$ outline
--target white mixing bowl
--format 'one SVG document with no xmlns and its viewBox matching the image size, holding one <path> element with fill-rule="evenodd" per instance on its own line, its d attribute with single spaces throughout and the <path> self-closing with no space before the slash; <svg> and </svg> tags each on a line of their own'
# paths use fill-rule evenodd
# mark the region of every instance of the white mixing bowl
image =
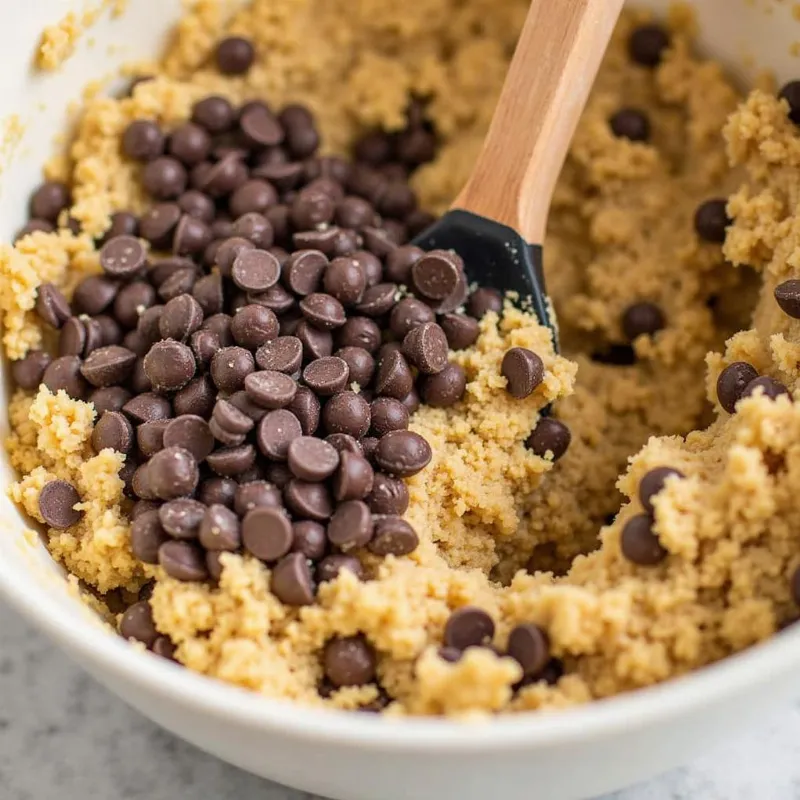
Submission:
<svg viewBox="0 0 800 800">
<path fill-rule="evenodd" d="M 324 712 L 268 700 L 196 674 L 135 649 L 93 622 L 86 609 L 67 592 L 63 576 L 40 543 L 31 544 L 24 536 L 25 521 L 3 492 L 0 496 L 0 592 L 36 626 L 45 631 L 96 678 L 157 723 L 198 746 L 247 770 L 301 789 L 344 800 L 401 800 L 457 797 L 463 800 L 588 797 L 641 780 L 689 759 L 713 742 L 800 692 L 800 626 L 742 654 L 687 677 L 625 696 L 562 712 L 511 716 L 473 725 L 430 719 L 387 721 L 373 715 Z M 52 150 L 54 135 L 64 127 L 67 107 L 88 80 L 101 77 L 123 62 L 156 54 L 163 42 L 161 35 L 180 14 L 180 0 L 132 0 L 122 17 L 112 21 L 106 16 L 83 38 L 77 54 L 56 74 L 33 74 L 30 64 L 42 29 L 71 10 L 83 11 L 84 0 L 41 0 L 13 3 L 0 2 L 0 22 L 5 33 L 0 81 L 0 121 L 17 114 L 26 129 L 22 141 L 10 156 L 0 150 L 0 238 L 7 242 L 23 222 L 28 195 L 39 179 L 41 165 Z M 760 68 L 771 67 L 782 81 L 800 74 L 800 62 L 789 54 L 791 45 L 800 35 L 800 25 L 792 17 L 792 3 L 767 0 L 696 0 L 704 47 L 748 82 Z M 5 453 L 0 458 L 0 488 L 5 488 L 14 478 Z M 663 10 L 668 0 L 639 3 Z M 4 414 L 0 434 L 8 431 Z"/>
</svg>

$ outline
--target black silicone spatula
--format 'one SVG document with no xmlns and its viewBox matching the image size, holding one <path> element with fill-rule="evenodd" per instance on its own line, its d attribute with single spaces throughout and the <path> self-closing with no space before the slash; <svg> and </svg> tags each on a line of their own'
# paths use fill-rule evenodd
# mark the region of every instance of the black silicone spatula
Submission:
<svg viewBox="0 0 800 800">
<path fill-rule="evenodd" d="M 552 328 L 557 342 L 555 322 L 545 289 L 542 266 L 542 245 L 551 196 L 570 143 L 624 0 L 533 0 L 505 81 L 487 137 L 470 178 L 449 212 L 412 242 L 425 249 L 453 249 L 464 259 L 468 280 L 506 292 L 513 291 L 524 301 L 528 301 L 542 323 Z"/>
</svg>

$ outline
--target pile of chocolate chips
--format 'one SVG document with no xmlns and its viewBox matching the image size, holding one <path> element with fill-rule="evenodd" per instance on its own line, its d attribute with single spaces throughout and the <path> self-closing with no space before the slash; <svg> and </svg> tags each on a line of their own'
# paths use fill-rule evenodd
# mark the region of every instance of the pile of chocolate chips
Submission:
<svg viewBox="0 0 800 800">
<path fill-rule="evenodd" d="M 288 606 L 313 604 L 317 585 L 348 569 L 360 578 L 364 570 L 354 551 L 363 548 L 378 556 L 410 554 L 418 545 L 417 533 L 402 517 L 409 502 L 404 479 L 423 469 L 432 458 L 428 442 L 406 428 L 420 402 L 447 408 L 462 399 L 467 379 L 461 367 L 448 361 L 448 352 L 473 345 L 483 313 L 502 310 L 502 296 L 487 287 L 469 293 L 461 259 L 450 251 L 424 252 L 406 241 L 431 223 L 407 182 L 412 171 L 435 155 L 435 137 L 418 103 L 411 103 L 406 130 L 394 135 L 372 131 L 355 144 L 353 161 L 315 155 L 320 140 L 310 111 L 293 104 L 276 113 L 260 100 L 234 108 L 225 98 L 210 95 L 194 105 L 191 120 L 167 133 L 153 120 L 134 120 L 120 141 L 125 157 L 141 163 L 141 184 L 154 203 L 141 217 L 121 210 L 99 243 L 101 273 L 82 280 L 70 303 L 52 283 L 40 286 L 35 310 L 46 324 L 59 331 L 57 358 L 38 350 L 12 365 L 15 380 L 23 389 L 48 388 L 94 404 L 98 416 L 92 439 L 95 450 L 110 448 L 127 456 L 121 475 L 133 501 L 131 543 L 135 556 L 183 581 L 217 581 L 222 552 L 246 552 L 271 566 L 271 591 Z M 324 652 L 326 680 L 334 687 L 373 680 L 375 655 L 363 637 L 331 639 Z M 47 181 L 32 195 L 30 220 L 19 236 L 65 223 L 77 233 L 67 186 Z M 529 396 L 544 379 L 544 362 L 526 348 L 512 348 L 502 361 L 510 395 Z M 169 658 L 174 648 L 153 626 L 148 587 L 122 617 L 121 632 Z M 79 522 L 78 492 L 61 479 L 45 485 L 38 506 L 49 527 L 66 528 Z M 543 418 L 526 443 L 538 455 L 559 459 L 569 446 L 569 429 L 555 418 Z M 225 39 L 216 53 L 221 72 L 240 74 L 253 62 L 248 41 Z M 481 610 L 455 612 L 450 629 L 469 629 Z M 472 643 L 468 632 L 446 637 L 448 657 Z M 527 659 L 526 676 L 544 669 L 541 641 Z"/>
</svg>

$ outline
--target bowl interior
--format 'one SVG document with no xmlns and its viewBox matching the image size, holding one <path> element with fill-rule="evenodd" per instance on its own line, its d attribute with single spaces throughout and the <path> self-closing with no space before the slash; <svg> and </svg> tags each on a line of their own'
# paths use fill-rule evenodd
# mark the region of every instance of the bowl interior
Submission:
<svg viewBox="0 0 800 800">
<path fill-rule="evenodd" d="M 62 18 L 70 10 L 81 13 L 82 1 L 42 0 L 13 7 L 13 36 L 7 38 L 0 80 L 0 119 L 4 128 L 4 145 L 0 150 L 0 240 L 8 242 L 25 220 L 28 195 L 40 178 L 41 166 L 59 144 L 58 135 L 69 129 L 71 104 L 79 100 L 86 82 L 96 79 L 111 79 L 122 64 L 157 55 L 164 43 L 164 35 L 181 12 L 181 0 L 162 0 L 158 3 L 128 3 L 120 16 L 113 19 L 109 10 L 80 38 L 75 55 L 55 73 L 37 73 L 31 66 L 42 29 Z M 260 714 L 269 714 L 282 706 L 182 671 L 131 649 L 119 639 L 92 623 L 91 614 L 75 598 L 40 540 L 27 532 L 31 525 L 4 493 L 0 494 L 0 591 L 33 621 L 66 646 L 76 648 L 138 682 L 160 683 L 165 691 L 203 697 L 211 713 L 237 713 L 257 724 Z M 790 53 L 800 27 L 793 18 L 791 4 L 721 0 L 705 0 L 695 3 L 702 34 L 700 46 L 725 63 L 745 83 L 751 82 L 766 67 L 784 81 L 800 73 L 800 62 Z M 696 676 L 610 703 L 621 708 L 667 695 L 667 700 L 655 702 L 664 711 L 678 708 L 677 693 L 698 703 L 711 691 L 732 690 L 751 679 L 758 664 L 765 660 L 772 670 L 790 669 L 800 658 L 800 632 L 788 632 L 776 640 Z M 520 731 L 529 736 L 535 727 L 552 735 L 565 725 L 573 735 L 591 722 L 608 725 L 605 702 L 597 707 L 542 718 L 530 717 L 499 722 L 490 730 Z M 446 722 L 425 720 L 393 725 L 391 737 L 405 729 L 410 743 L 422 744 L 423 730 L 449 730 L 453 742 L 487 743 L 485 737 Z M 379 743 L 383 734 L 376 734 L 377 722 L 366 715 L 345 718 L 332 712 L 325 715 L 330 736 L 363 731 L 365 742 Z M 293 708 L 291 714 L 283 714 L 283 724 L 310 725 L 319 733 L 320 713 Z M 5 451 L 0 456 L 0 487 L 5 488 L 15 478 Z M 662 12 L 671 4 L 666 0 L 635 3 Z M 7 401 L 10 389 L 7 371 L 0 374 L 0 389 Z M 728 681 L 703 682 L 710 671 L 731 676 Z M 0 432 L 6 438 L 9 421 L 1 415 Z M 444 743 L 438 733 L 433 741 Z"/>
</svg>

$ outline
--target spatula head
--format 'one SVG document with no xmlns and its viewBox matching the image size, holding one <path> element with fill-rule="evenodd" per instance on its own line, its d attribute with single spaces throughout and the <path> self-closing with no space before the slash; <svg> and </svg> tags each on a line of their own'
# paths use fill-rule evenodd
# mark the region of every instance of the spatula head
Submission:
<svg viewBox="0 0 800 800">
<path fill-rule="evenodd" d="M 416 237 L 412 243 L 426 250 L 436 249 L 455 250 L 464 260 L 468 280 L 482 286 L 495 288 L 503 293 L 516 292 L 521 304 L 529 305 L 541 323 L 552 330 L 554 345 L 558 344 L 557 329 L 545 288 L 542 264 L 542 247 L 538 244 L 529 244 L 513 229 L 489 219 L 463 210 L 451 210 L 441 217 L 436 223 Z"/>
</svg>

